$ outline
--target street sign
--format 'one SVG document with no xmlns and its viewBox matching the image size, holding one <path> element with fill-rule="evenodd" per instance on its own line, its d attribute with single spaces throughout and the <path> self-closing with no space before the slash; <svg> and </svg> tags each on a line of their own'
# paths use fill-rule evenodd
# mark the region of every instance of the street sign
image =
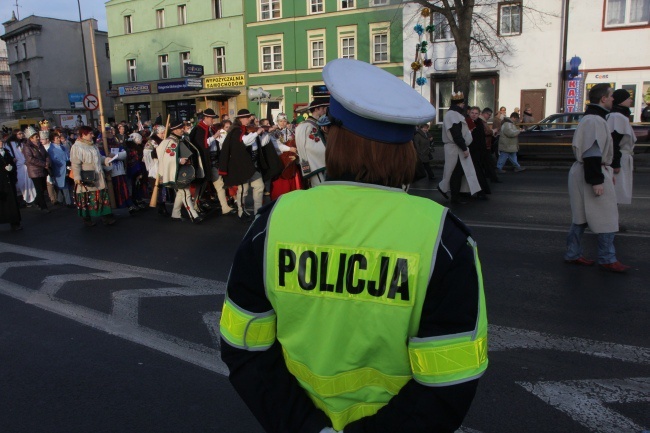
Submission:
<svg viewBox="0 0 650 433">
<path fill-rule="evenodd" d="M 83 103 L 84 107 L 88 110 L 93 111 L 99 108 L 99 102 L 97 96 L 96 96 L 92 94 L 88 94 L 84 96 Z"/>
</svg>

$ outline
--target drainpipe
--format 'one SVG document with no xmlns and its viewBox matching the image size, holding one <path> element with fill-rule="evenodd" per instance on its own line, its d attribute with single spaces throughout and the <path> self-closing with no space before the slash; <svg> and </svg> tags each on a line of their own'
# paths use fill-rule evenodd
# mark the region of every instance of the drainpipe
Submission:
<svg viewBox="0 0 650 433">
<path fill-rule="evenodd" d="M 564 112 L 565 98 L 565 93 L 567 69 L 566 67 L 567 61 L 568 37 L 569 13 L 569 6 L 570 0 L 563 0 L 563 10 L 564 20 L 562 26 L 562 37 L 561 60 L 560 71 L 561 69 L 561 76 L 559 82 L 560 83 L 559 102 L 558 112 Z"/>
</svg>

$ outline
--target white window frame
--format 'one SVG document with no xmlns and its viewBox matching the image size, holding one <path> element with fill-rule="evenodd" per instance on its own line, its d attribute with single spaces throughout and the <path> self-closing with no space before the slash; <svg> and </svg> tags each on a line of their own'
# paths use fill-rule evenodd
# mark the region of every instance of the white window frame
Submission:
<svg viewBox="0 0 650 433">
<path fill-rule="evenodd" d="M 187 4 L 177 5 L 178 25 L 186 25 L 187 23 Z"/>
<path fill-rule="evenodd" d="M 158 60 L 159 72 L 160 79 L 166 79 L 170 78 L 170 72 L 169 55 L 167 54 L 163 54 L 158 56 Z"/>
<path fill-rule="evenodd" d="M 219 46 L 213 48 L 214 63 L 214 74 L 222 74 L 227 72 L 227 67 L 226 58 L 227 60 L 225 46 Z M 221 69 L 219 66 L 221 63 Z"/>
<path fill-rule="evenodd" d="M 452 35 L 448 21 L 445 16 L 437 12 L 433 14 L 433 22 L 435 27 L 434 36 L 434 42 L 438 42 L 453 41 L 453 35 Z M 443 30 L 446 34 L 442 35 Z"/>
<path fill-rule="evenodd" d="M 157 9 L 156 12 L 156 25 L 157 29 L 160 29 L 165 28 L 165 9 Z"/>
<path fill-rule="evenodd" d="M 258 21 L 264 21 L 282 18 L 282 2 L 279 0 L 258 0 Z M 269 9 L 265 12 L 263 9 L 265 5 Z M 275 11 L 277 11 L 277 16 L 273 16 Z M 265 17 L 265 13 L 269 16 Z"/>
<path fill-rule="evenodd" d="M 624 0 L 625 4 L 625 8 L 624 19 L 622 23 L 609 23 L 608 19 L 609 15 L 610 7 L 610 0 L 605 0 L 605 7 L 604 28 L 614 28 L 636 26 L 645 26 L 650 24 L 650 20 L 640 21 L 631 21 L 632 18 L 631 14 L 632 10 L 633 0 Z M 648 3 L 650 0 L 642 0 Z"/>
<path fill-rule="evenodd" d="M 132 15 L 125 15 L 124 18 L 124 34 L 132 34 L 133 32 L 133 19 Z"/>
<path fill-rule="evenodd" d="M 359 41 L 357 37 L 357 25 L 351 26 L 337 27 L 338 53 L 338 58 L 349 58 L 356 59 L 358 54 L 358 45 Z M 347 39 L 352 39 L 354 42 L 354 55 L 350 57 L 348 52 L 348 56 L 344 56 L 344 52 L 343 41 Z"/>
<path fill-rule="evenodd" d="M 522 20 L 523 16 L 522 11 L 522 3 L 518 2 L 511 3 L 499 4 L 499 36 L 511 36 L 520 35 L 522 32 Z M 519 28 L 514 30 L 512 29 L 513 25 L 513 8 L 517 11 L 519 15 Z M 511 30 L 512 31 L 506 32 L 503 31 L 503 22 L 505 17 L 509 17 Z M 503 12 L 507 9 L 508 13 L 507 15 Z"/>
<path fill-rule="evenodd" d="M 218 19 L 223 17 L 222 1 L 220 0 L 212 0 L 212 9 L 213 19 Z"/>
<path fill-rule="evenodd" d="M 266 35 L 262 37 L 258 37 L 258 67 L 259 72 L 275 72 L 284 70 L 284 53 L 283 34 L 275 34 L 271 35 Z M 265 62 L 264 58 L 265 54 L 264 52 L 266 48 L 270 49 L 270 62 Z M 280 55 L 280 64 L 278 68 L 274 57 L 278 54 Z M 270 69 L 264 69 L 264 64 L 266 63 L 270 64 Z"/>
<path fill-rule="evenodd" d="M 181 52 L 179 55 L 181 71 L 181 76 L 186 76 L 185 73 L 185 64 L 191 64 L 191 53 L 192 52 L 189 51 L 185 52 Z"/>
<path fill-rule="evenodd" d="M 370 6 L 373 7 L 385 6 L 389 5 L 389 0 L 370 0 Z"/>
<path fill-rule="evenodd" d="M 355 2 L 359 0 L 338 0 L 338 9 L 339 11 L 344 10 L 349 10 L 356 9 L 357 5 Z"/>
<path fill-rule="evenodd" d="M 308 56 L 309 62 L 308 69 L 322 69 L 326 62 L 326 29 L 315 29 L 307 32 L 308 46 Z"/>
<path fill-rule="evenodd" d="M 390 49 L 390 22 L 383 22 L 381 23 L 374 23 L 370 25 L 370 63 L 375 64 L 390 63 L 391 56 Z M 376 40 L 377 37 L 385 37 L 386 55 L 386 60 L 376 60 L 376 55 L 378 54 Z M 384 45 L 383 43 L 380 45 Z"/>
<path fill-rule="evenodd" d="M 307 7 L 308 15 L 314 15 L 321 14 L 325 12 L 325 0 L 307 0 Z"/>
<path fill-rule="evenodd" d="M 127 68 L 128 82 L 137 82 L 137 60 L 135 59 L 127 59 Z"/>
</svg>

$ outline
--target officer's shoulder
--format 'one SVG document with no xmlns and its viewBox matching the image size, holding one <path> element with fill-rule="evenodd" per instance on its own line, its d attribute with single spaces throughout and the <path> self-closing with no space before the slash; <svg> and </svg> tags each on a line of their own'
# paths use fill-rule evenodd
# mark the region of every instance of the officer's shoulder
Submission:
<svg viewBox="0 0 650 433">
<path fill-rule="evenodd" d="M 446 218 L 444 225 L 443 231 L 443 235 L 447 232 L 447 234 L 452 235 L 452 231 L 461 234 L 466 238 L 472 236 L 472 232 L 470 228 L 459 219 L 450 209 L 447 213 Z"/>
</svg>

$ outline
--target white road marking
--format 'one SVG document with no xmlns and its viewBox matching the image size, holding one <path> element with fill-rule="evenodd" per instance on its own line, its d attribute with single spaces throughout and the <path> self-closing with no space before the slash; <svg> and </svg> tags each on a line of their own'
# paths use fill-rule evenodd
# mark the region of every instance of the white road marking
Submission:
<svg viewBox="0 0 650 433">
<path fill-rule="evenodd" d="M 506 223 L 496 224 L 487 224 L 479 221 L 463 220 L 466 225 L 471 228 L 474 227 L 489 228 L 513 230 L 538 231 L 543 232 L 553 232 L 568 234 L 568 227 L 549 227 L 551 226 L 544 227 L 537 224 L 533 225 L 521 224 L 510 224 Z M 637 231 L 629 230 L 626 232 L 616 232 L 616 237 L 646 238 L 650 238 L 650 233 L 643 231 Z M 594 235 L 594 234 L 586 230 L 585 235 Z"/>
<path fill-rule="evenodd" d="M 562 337 L 535 331 L 512 328 L 495 325 L 489 325 L 489 351 L 502 351 L 516 349 L 531 349 L 536 350 L 545 349 L 579 353 L 595 357 L 611 359 L 644 365 L 650 365 L 650 348 L 619 344 L 572 337 Z"/>
<path fill-rule="evenodd" d="M 221 335 L 220 332 L 220 328 L 221 312 L 214 311 L 216 312 L 208 312 L 203 314 L 203 320 L 207 327 L 209 331 L 213 341 L 217 348 L 221 347 L 220 340 Z"/>
<path fill-rule="evenodd" d="M 630 379 L 590 380 L 529 383 L 531 382 L 518 382 L 518 384 L 552 406 L 563 412 L 591 431 L 619 433 L 639 433 L 644 429 L 628 418 L 605 406 L 604 403 L 629 403 L 650 402 L 650 378 L 628 378 Z"/>
</svg>

